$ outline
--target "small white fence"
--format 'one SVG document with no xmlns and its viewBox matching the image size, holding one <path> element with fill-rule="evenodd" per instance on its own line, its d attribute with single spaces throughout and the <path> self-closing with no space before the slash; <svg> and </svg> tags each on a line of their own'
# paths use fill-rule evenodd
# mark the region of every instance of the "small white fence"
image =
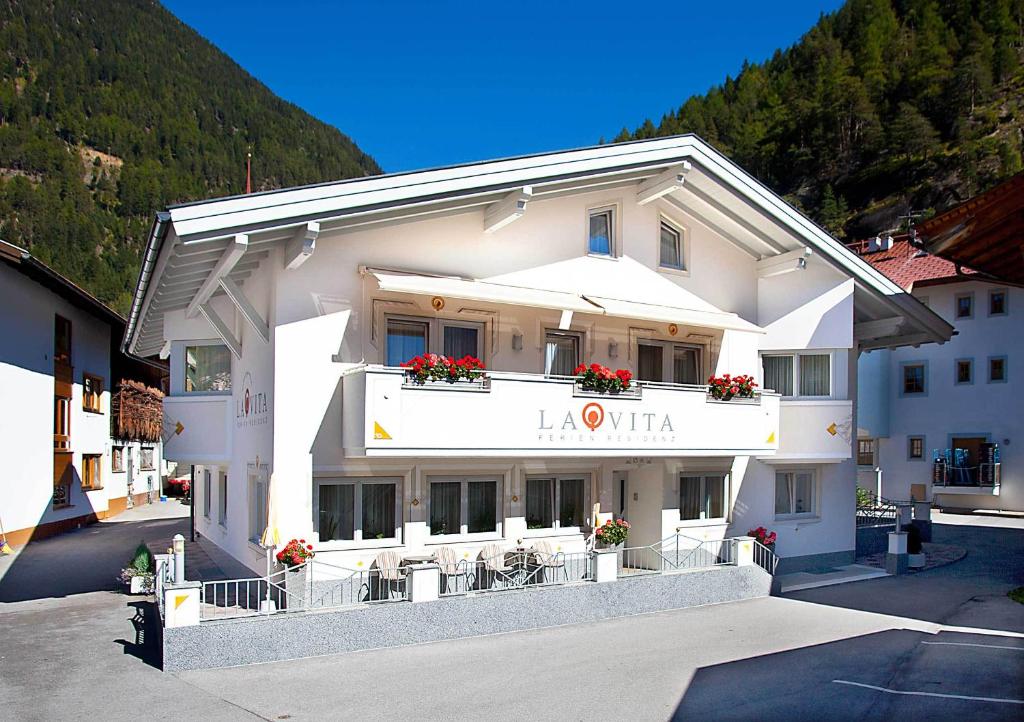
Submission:
<svg viewBox="0 0 1024 722">
<path fill-rule="evenodd" d="M 735 539 L 709 540 L 699 540 L 677 533 L 650 545 L 638 547 L 625 547 L 618 552 L 618 574 L 625 577 L 641 574 L 650 574 L 700 569 L 723 565 L 733 564 L 735 560 Z"/>
</svg>

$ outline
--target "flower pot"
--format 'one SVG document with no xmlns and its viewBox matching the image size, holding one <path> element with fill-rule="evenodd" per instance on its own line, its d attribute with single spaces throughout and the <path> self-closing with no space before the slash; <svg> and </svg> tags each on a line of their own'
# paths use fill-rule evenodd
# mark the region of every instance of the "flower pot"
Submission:
<svg viewBox="0 0 1024 722">
<path fill-rule="evenodd" d="M 924 553 L 917 554 L 908 554 L 908 566 L 911 568 L 923 568 L 926 563 L 926 558 Z"/>
<path fill-rule="evenodd" d="M 152 592 L 152 577 L 145 575 L 136 575 L 131 577 L 129 584 L 129 593 L 135 595 L 148 594 Z"/>
<path fill-rule="evenodd" d="M 617 544 L 611 544 L 598 540 L 596 543 L 596 548 L 600 549 L 620 551 L 624 548 L 624 541 Z"/>
</svg>

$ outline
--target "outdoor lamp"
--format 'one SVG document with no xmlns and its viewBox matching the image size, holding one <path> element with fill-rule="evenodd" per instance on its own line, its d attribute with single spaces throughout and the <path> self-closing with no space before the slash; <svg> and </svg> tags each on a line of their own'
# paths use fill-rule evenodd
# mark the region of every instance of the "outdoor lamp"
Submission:
<svg viewBox="0 0 1024 722">
<path fill-rule="evenodd" d="M 519 333 L 514 333 L 512 337 L 512 349 L 516 351 L 521 351 L 523 347 L 523 334 Z"/>
<path fill-rule="evenodd" d="M 611 340 L 608 345 L 608 354 L 609 358 L 617 358 L 618 354 L 618 342 Z"/>
</svg>

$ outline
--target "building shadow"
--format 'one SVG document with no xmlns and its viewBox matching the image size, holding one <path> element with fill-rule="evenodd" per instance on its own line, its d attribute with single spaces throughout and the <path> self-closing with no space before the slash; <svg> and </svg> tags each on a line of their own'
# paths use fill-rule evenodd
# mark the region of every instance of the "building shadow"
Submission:
<svg viewBox="0 0 1024 722">
<path fill-rule="evenodd" d="M 147 600 L 128 602 L 127 607 L 134 610 L 134 615 L 131 620 L 134 630 L 134 640 L 118 639 L 113 641 L 123 646 L 124 654 L 133 656 L 150 666 L 162 670 L 162 648 L 160 642 L 160 622 L 157 608 L 155 602 Z"/>
<path fill-rule="evenodd" d="M 946 632 L 934 634 L 903 629 L 896 629 L 705 667 L 697 670 L 672 715 L 672 720 L 864 720 L 929 719 L 1020 720 L 1021 704 L 987 702 L 963 697 L 1021 700 L 1024 695 L 1024 640 Z"/>
</svg>

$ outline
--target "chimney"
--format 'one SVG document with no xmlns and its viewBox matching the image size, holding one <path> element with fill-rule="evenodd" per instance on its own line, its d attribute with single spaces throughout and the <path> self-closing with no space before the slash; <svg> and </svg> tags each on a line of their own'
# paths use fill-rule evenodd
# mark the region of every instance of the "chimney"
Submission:
<svg viewBox="0 0 1024 722">
<path fill-rule="evenodd" d="M 893 238 L 891 235 L 887 235 L 885 239 L 879 242 L 879 250 L 887 251 L 892 249 L 893 245 Z"/>
</svg>

